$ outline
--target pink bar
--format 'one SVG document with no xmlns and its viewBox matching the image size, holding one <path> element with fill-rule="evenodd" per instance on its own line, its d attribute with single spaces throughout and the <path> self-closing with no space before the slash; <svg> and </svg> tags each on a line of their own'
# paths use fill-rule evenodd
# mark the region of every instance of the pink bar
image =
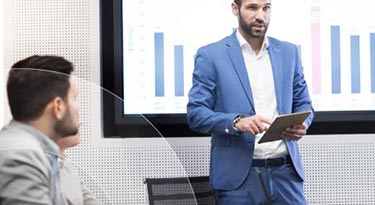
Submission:
<svg viewBox="0 0 375 205">
<path fill-rule="evenodd" d="M 321 44 L 320 23 L 320 7 L 318 6 L 312 6 L 311 9 L 311 27 L 312 59 L 312 92 L 315 94 L 320 94 L 321 92 L 321 53 L 320 55 L 321 49 Z"/>
</svg>

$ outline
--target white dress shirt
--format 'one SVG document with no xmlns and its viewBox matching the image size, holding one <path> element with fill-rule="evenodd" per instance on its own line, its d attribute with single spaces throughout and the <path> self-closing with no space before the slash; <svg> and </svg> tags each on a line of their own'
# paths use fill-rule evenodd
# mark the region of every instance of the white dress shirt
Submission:
<svg viewBox="0 0 375 205">
<path fill-rule="evenodd" d="M 241 47 L 250 83 L 255 110 L 256 114 L 267 118 L 271 120 L 275 119 L 279 114 L 277 110 L 277 105 L 272 66 L 270 60 L 268 50 L 269 43 L 267 37 L 265 37 L 261 50 L 258 54 L 254 51 L 248 42 L 247 42 L 237 29 L 236 35 Z M 264 133 L 260 133 L 255 136 L 255 144 L 253 158 L 256 159 L 262 159 L 280 157 L 288 154 L 287 148 L 285 142 L 281 140 L 259 144 L 258 142 Z"/>
</svg>

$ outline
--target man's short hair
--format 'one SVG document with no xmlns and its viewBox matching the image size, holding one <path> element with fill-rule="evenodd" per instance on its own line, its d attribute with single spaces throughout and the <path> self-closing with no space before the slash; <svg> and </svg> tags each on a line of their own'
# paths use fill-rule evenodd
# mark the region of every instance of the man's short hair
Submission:
<svg viewBox="0 0 375 205">
<path fill-rule="evenodd" d="M 35 55 L 15 63 L 10 70 L 7 85 L 7 92 L 10 109 L 14 119 L 20 121 L 27 121 L 36 119 L 41 116 L 47 104 L 52 101 L 56 97 L 60 97 L 65 100 L 70 87 L 69 76 L 74 70 L 72 63 L 62 57 L 56 56 L 43 56 Z"/>
<path fill-rule="evenodd" d="M 234 0 L 234 2 L 239 8 L 241 6 L 242 2 L 242 0 Z"/>
</svg>

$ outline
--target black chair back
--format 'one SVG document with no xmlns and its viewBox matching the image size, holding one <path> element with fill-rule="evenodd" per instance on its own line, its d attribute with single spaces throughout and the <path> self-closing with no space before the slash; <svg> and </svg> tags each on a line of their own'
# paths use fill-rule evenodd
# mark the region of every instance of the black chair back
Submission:
<svg viewBox="0 0 375 205">
<path fill-rule="evenodd" d="M 209 176 L 200 176 L 198 177 L 192 177 L 170 178 L 146 178 L 144 182 L 147 186 L 148 195 L 149 203 L 151 205 L 215 205 L 215 197 L 214 193 L 209 185 Z"/>
</svg>

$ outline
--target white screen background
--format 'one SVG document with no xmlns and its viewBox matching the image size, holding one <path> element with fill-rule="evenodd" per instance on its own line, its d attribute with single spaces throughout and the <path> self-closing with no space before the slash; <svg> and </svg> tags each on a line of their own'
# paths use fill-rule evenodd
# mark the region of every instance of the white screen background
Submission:
<svg viewBox="0 0 375 205">
<path fill-rule="evenodd" d="M 191 86 L 192 74 L 194 67 L 194 55 L 199 47 L 219 40 L 226 36 L 230 35 L 237 26 L 237 20 L 231 11 L 231 0 L 207 0 L 203 1 L 195 0 L 188 1 L 176 0 L 124 0 L 123 4 L 124 80 L 124 98 L 125 114 L 150 113 L 186 113 L 187 94 Z M 371 90 L 371 80 L 370 35 L 375 33 L 375 23 L 365 19 L 375 19 L 375 13 L 371 11 L 374 4 L 371 0 L 358 0 L 355 7 L 351 4 L 344 4 L 338 0 L 321 1 L 317 0 L 304 1 L 296 0 L 286 0 L 282 1 L 273 1 L 272 14 L 268 35 L 274 37 L 297 44 L 300 48 L 305 75 L 316 111 L 375 110 L 375 91 Z M 333 53 L 339 53 L 340 72 L 332 71 L 332 63 Z M 183 72 L 179 73 L 179 78 L 175 77 L 175 62 L 182 65 Z M 163 68 L 162 77 L 155 81 L 157 65 Z M 331 36 L 334 28 L 339 28 L 339 39 Z M 340 46 L 339 50 L 333 50 L 332 46 L 333 38 L 336 38 L 336 43 Z M 176 46 L 184 52 L 175 54 Z M 333 92 L 333 88 L 339 88 L 338 92 Z M 354 46 L 358 46 L 353 55 Z M 176 89 L 181 89 L 177 95 Z M 175 55 L 183 56 L 175 58 Z M 352 66 L 353 61 L 357 63 Z M 356 78 L 351 77 L 358 74 Z"/>
</svg>

